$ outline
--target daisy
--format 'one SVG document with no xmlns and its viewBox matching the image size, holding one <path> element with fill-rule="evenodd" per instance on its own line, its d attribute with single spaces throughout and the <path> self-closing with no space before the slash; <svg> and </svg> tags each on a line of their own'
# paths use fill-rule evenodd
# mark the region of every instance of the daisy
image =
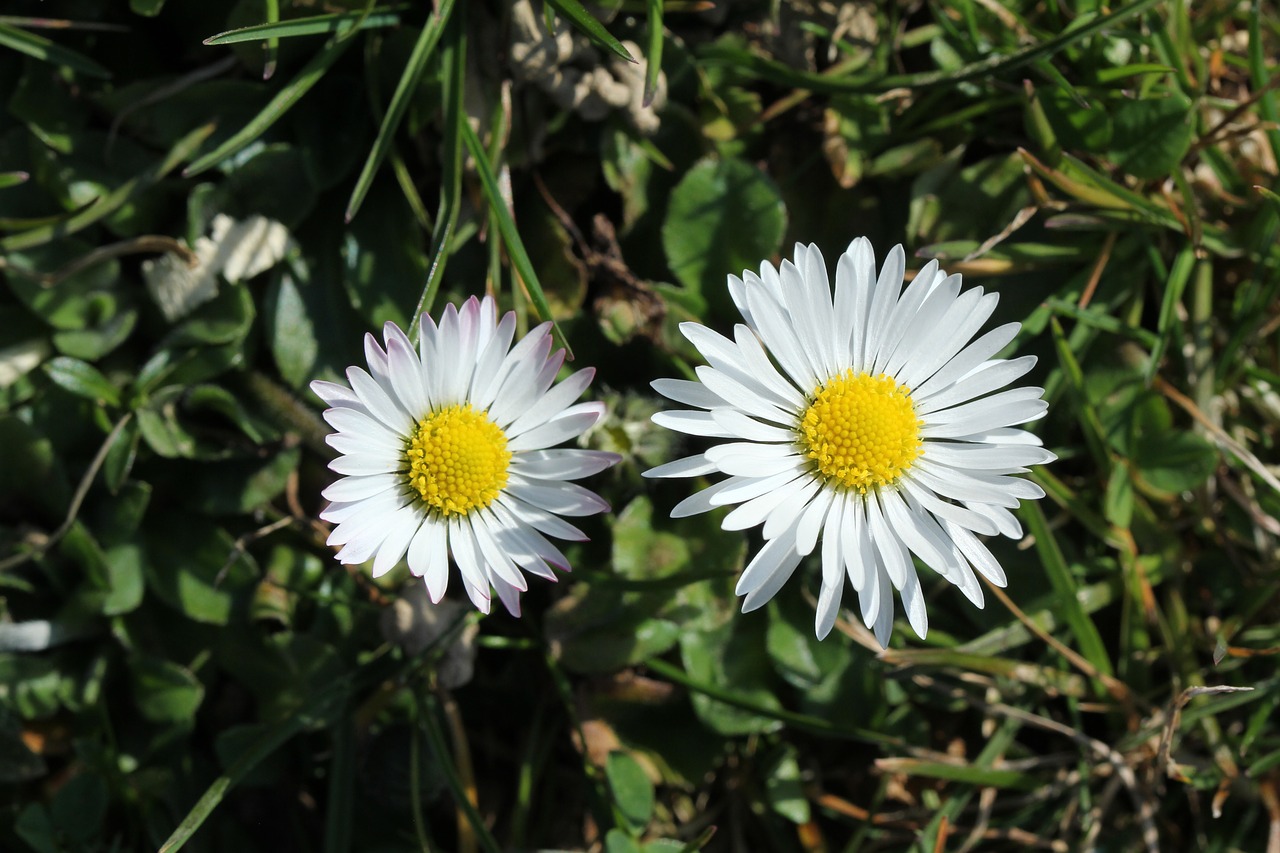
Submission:
<svg viewBox="0 0 1280 853">
<path fill-rule="evenodd" d="M 328 466 L 342 477 L 322 492 L 330 502 L 320 517 L 335 524 L 327 543 L 343 546 L 336 556 L 341 563 L 358 564 L 373 558 L 372 576 L 384 575 L 406 555 L 411 573 L 423 577 L 432 602 L 438 602 L 447 590 L 451 554 L 471 602 L 487 614 L 493 589 L 512 615 L 520 615 L 519 593 L 527 588 L 524 572 L 556 581 L 552 567 L 569 571 L 568 559 L 545 536 L 581 541 L 585 534 L 559 516 L 584 516 L 607 510 L 609 505 L 594 493 L 567 481 L 595 474 L 620 460 L 614 453 L 552 447 L 582 434 L 605 414 L 602 402 L 574 403 L 593 378 L 594 369 L 580 370 L 553 387 L 565 351 L 551 352 L 550 323 L 541 325 L 512 347 L 516 316 L 509 312 L 499 321 L 494 300 L 470 298 L 460 309 L 448 305 L 438 326 L 424 313 L 416 351 L 406 334 L 392 322 L 384 327 L 385 351 L 370 333 L 365 340 L 368 370 L 352 366 L 345 373 L 351 386 L 315 381 L 310 388 L 330 406 L 323 416 L 336 431 L 326 439 L 341 455 Z"/>
<path fill-rule="evenodd" d="M 650 469 L 649 477 L 728 476 L 675 506 L 673 518 L 736 504 L 721 526 L 735 531 L 763 525 L 764 545 L 745 568 L 736 586 L 745 613 L 764 605 L 790 577 L 802 559 L 821 545 L 822 576 L 815 623 L 819 639 L 831 630 L 840 607 L 845 574 L 858 594 L 862 618 L 884 647 L 893 628 L 893 589 L 898 589 L 913 629 L 923 638 L 928 618 L 912 555 L 957 586 L 979 608 L 984 601 L 974 570 L 1001 587 L 1007 582 L 999 563 L 975 534 L 1021 537 L 1021 528 L 1011 511 L 1022 500 L 1044 497 L 1040 486 L 1015 476 L 1055 458 L 1034 434 L 1012 427 L 1039 418 L 1047 411 L 1040 387 L 998 391 L 1030 370 L 1036 358 L 992 359 L 1016 334 L 1021 324 L 1009 323 L 970 341 L 995 308 L 998 296 L 976 287 L 961 294 L 961 276 L 947 275 L 930 261 L 903 290 L 904 252 L 895 246 L 877 276 L 871 244 L 863 237 L 852 243 L 837 263 L 834 303 L 822 254 L 815 246 L 796 245 L 795 261 L 728 278 L 731 296 L 746 322 L 735 326 L 732 340 L 696 323 L 683 323 L 680 330 L 710 363 L 695 370 L 700 381 L 661 379 L 652 384 L 660 394 L 692 408 L 656 414 L 655 423 L 687 434 L 728 440 L 702 453 Z"/>
</svg>

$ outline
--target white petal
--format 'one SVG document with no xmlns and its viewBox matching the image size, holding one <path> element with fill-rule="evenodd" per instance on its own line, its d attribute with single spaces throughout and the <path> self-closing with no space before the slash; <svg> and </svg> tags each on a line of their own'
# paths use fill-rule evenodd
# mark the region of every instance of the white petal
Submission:
<svg viewBox="0 0 1280 853">
<path fill-rule="evenodd" d="M 650 383 L 656 392 L 676 402 L 704 409 L 709 409 L 726 405 L 726 402 L 713 393 L 700 383 L 688 380 L 670 379 L 657 379 Z"/>
<path fill-rule="evenodd" d="M 538 399 L 522 414 L 515 418 L 505 429 L 509 437 L 514 437 L 549 420 L 565 409 L 577 399 L 591 382 L 595 374 L 594 368 L 586 368 L 571 375 Z"/>
<path fill-rule="evenodd" d="M 823 489 L 821 482 L 813 478 L 801 476 L 796 482 L 799 487 L 793 499 L 774 508 L 766 519 L 762 531 L 764 539 L 772 539 L 781 534 L 783 530 L 793 524 L 815 494 Z"/>
<path fill-rule="evenodd" d="M 547 535 L 570 541 L 585 541 L 588 537 L 573 525 L 546 510 L 520 500 L 509 494 L 502 494 L 493 505 L 501 505 L 517 519 L 527 525 Z"/>
<path fill-rule="evenodd" d="M 794 546 L 794 527 L 789 529 L 782 535 L 765 543 L 745 568 L 735 587 L 735 594 L 740 596 L 752 594 L 768 584 L 772 589 L 766 599 L 779 589 L 801 558 Z M 773 583 L 780 572 L 785 576 Z"/>
<path fill-rule="evenodd" d="M 812 552 L 816 545 L 828 512 L 831 507 L 835 497 L 835 492 L 830 489 L 820 489 L 799 517 L 796 529 L 796 548 L 799 554 L 806 556 Z"/>
<path fill-rule="evenodd" d="M 687 457 L 660 465 L 643 472 L 642 476 L 648 478 L 666 478 L 703 476 L 718 471 L 716 464 L 706 460 L 705 455 L 701 455 Z"/>
<path fill-rule="evenodd" d="M 431 406 L 427 395 L 418 355 L 405 334 L 394 323 L 387 323 L 384 332 L 387 344 L 388 368 L 390 383 L 401 405 L 412 417 L 420 418 L 431 410 Z"/>
<path fill-rule="evenodd" d="M 881 343 L 888 329 L 888 324 L 901 289 L 905 267 L 905 255 L 901 245 L 895 245 L 886 257 L 874 287 L 866 325 L 864 346 L 862 356 L 863 369 L 868 370 L 875 361 L 880 349 Z"/>
<path fill-rule="evenodd" d="M 681 518 L 703 513 L 715 508 L 716 504 L 712 502 L 719 492 L 730 486 L 735 484 L 735 479 L 732 478 L 712 485 L 687 497 L 671 509 L 670 518 Z"/>
<path fill-rule="evenodd" d="M 572 483 L 562 482 L 551 485 L 539 482 L 522 481 L 513 473 L 504 491 L 519 499 L 558 515 L 575 516 L 585 516 L 608 511 L 609 504 L 594 493 Z"/>
<path fill-rule="evenodd" d="M 816 483 L 809 477 L 801 476 L 784 485 L 773 489 L 753 499 L 746 501 L 729 513 L 722 522 L 722 530 L 743 530 L 763 524 L 775 509 L 787 502 L 801 499 L 806 487 L 811 486 L 816 490 Z"/>
<path fill-rule="evenodd" d="M 349 367 L 346 374 L 353 389 L 372 415 L 381 423 L 390 429 L 401 434 L 406 434 L 414 421 L 405 410 L 400 407 L 366 371 L 358 367 Z"/>
<path fill-rule="evenodd" d="M 717 423 L 711 412 L 688 410 L 674 410 L 655 413 L 650 419 L 656 424 L 665 428 L 691 435 L 721 438 L 729 438 L 734 437 L 732 433 Z"/>
<path fill-rule="evenodd" d="M 371 572 L 374 578 L 380 577 L 390 571 L 400 561 L 421 524 L 424 513 L 416 505 L 410 504 L 398 511 L 391 521 L 391 529 L 378 551 Z"/>
<path fill-rule="evenodd" d="M 996 353 L 1013 340 L 1021 327 L 1019 323 L 1010 323 L 991 330 L 967 346 L 916 387 L 914 392 L 924 398 L 962 378 L 988 358 Z"/>
<path fill-rule="evenodd" d="M 333 483 L 322 491 L 322 496 L 329 501 L 348 502 L 370 498 L 385 491 L 399 488 L 404 481 L 398 474 L 380 474 L 378 475 L 345 477 Z"/>
<path fill-rule="evenodd" d="M 593 475 L 621 461 L 620 454 L 600 451 L 569 449 L 543 449 L 527 451 L 514 455 L 512 461 L 512 470 L 518 471 L 522 476 L 544 479 L 571 480 Z"/>
<path fill-rule="evenodd" d="M 749 441 L 793 443 L 797 438 L 795 430 L 761 423 L 734 409 L 718 409 L 709 413 L 715 423 L 730 433 L 730 436 Z"/>
<path fill-rule="evenodd" d="M 402 462 L 400 457 L 384 452 L 371 451 L 364 453 L 343 455 L 336 458 L 329 463 L 329 468 L 336 473 L 353 476 L 387 474 L 397 471 L 401 466 Z"/>
<path fill-rule="evenodd" d="M 547 448 L 579 435 L 598 422 L 605 412 L 604 404 L 599 402 L 577 404 L 567 409 L 547 422 L 511 439 L 508 444 L 508 450 L 515 452 Z"/>
<path fill-rule="evenodd" d="M 390 445 L 403 444 L 407 432 L 397 433 L 365 412 L 350 408 L 329 408 L 323 414 L 324 419 L 337 430 L 356 436 L 367 436 L 381 443 Z"/>
<path fill-rule="evenodd" d="M 780 409 L 768 399 L 767 389 L 753 380 L 750 387 L 727 374 L 708 366 L 698 366 L 695 371 L 705 386 L 731 406 L 741 410 L 750 416 L 789 426 L 795 422 L 794 414 Z"/>
<path fill-rule="evenodd" d="M 1020 358 L 1004 361 L 993 361 L 984 363 L 960 381 L 930 396 L 912 395 L 917 414 L 922 416 L 966 401 L 1006 386 L 1027 373 L 1037 362 L 1036 356 L 1025 356 Z"/>
</svg>

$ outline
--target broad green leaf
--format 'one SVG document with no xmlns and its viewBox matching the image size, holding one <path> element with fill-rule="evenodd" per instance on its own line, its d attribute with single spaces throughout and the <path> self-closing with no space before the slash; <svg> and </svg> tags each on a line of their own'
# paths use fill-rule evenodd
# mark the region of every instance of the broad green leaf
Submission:
<svg viewBox="0 0 1280 853">
<path fill-rule="evenodd" d="M 688 677 L 693 681 L 729 691 L 762 709 L 781 710 L 760 631 L 761 623 L 745 617 L 734 617 L 719 627 L 711 630 L 684 632 L 679 639 L 682 657 Z M 753 734 L 776 730 L 782 723 L 775 717 L 765 716 L 717 700 L 702 691 L 690 696 L 699 719 L 715 732 L 725 735 Z"/>
<path fill-rule="evenodd" d="M 1192 138 L 1192 103 L 1184 94 L 1175 91 L 1164 97 L 1153 97 L 1121 102 L 1112 112 L 1113 133 L 1110 145 L 1110 156 L 1117 166 L 1137 178 L 1148 180 L 1165 177 L 1178 165 L 1189 149 Z"/>
<path fill-rule="evenodd" d="M 208 124 L 197 128 L 180 139 L 160 162 L 118 187 L 100 200 L 62 221 L 30 229 L 0 240 L 0 252 L 6 253 L 31 248 L 72 235 L 105 218 L 149 189 L 190 156 L 213 131 L 213 124 Z"/>
<path fill-rule="evenodd" d="M 171 511 L 153 513 L 144 547 L 148 588 L 156 592 L 163 601 L 192 620 L 206 624 L 225 625 L 230 621 L 238 590 L 245 589 L 255 574 L 248 557 L 236 549 L 234 539 L 225 531 L 189 512 L 178 514 Z"/>
<path fill-rule="evenodd" d="M 141 715 L 151 722 L 162 724 L 176 724 L 188 727 L 194 725 L 194 716 L 204 698 L 204 687 L 196 677 L 187 669 L 169 661 L 150 657 L 134 660 L 130 668 L 134 701 Z"/>
<path fill-rule="evenodd" d="M 662 231 L 662 242 L 670 268 L 685 286 L 700 293 L 712 303 L 726 308 L 730 304 L 725 283 L 727 274 L 739 275 L 746 269 L 758 269 L 762 261 L 778 252 L 786 224 L 786 215 L 780 194 L 770 179 L 753 165 L 740 159 L 717 160 L 708 158 L 701 161 L 688 171 L 672 193 Z"/>
<path fill-rule="evenodd" d="M 52 802 L 50 810 L 53 821 L 59 830 L 82 844 L 100 836 L 108 805 L 108 794 L 103 779 L 91 772 L 81 772 L 70 779 L 58 791 Z"/>
<path fill-rule="evenodd" d="M 654 790 L 642 766 L 626 752 L 614 751 L 609 754 L 605 766 L 606 775 L 617 808 L 629 826 L 636 831 L 643 831 L 652 817 L 654 806 Z"/>
<path fill-rule="evenodd" d="M 73 394 L 92 401 L 100 405 L 119 406 L 121 401 L 119 390 L 99 371 L 88 363 L 64 356 L 59 356 L 45 363 L 43 369 L 54 383 Z"/>
<path fill-rule="evenodd" d="M 1213 444 L 1198 434 L 1181 430 L 1161 433 L 1147 433 L 1137 438 L 1133 448 L 1133 464 L 1141 480 L 1152 489 L 1172 496 L 1196 489 L 1204 483 L 1217 467 L 1219 456 Z"/>
<path fill-rule="evenodd" d="M 783 744 L 775 752 L 769 761 L 766 776 L 765 789 L 769 804 L 772 809 L 794 823 L 803 824 L 810 820 L 811 814 L 809 802 L 804 792 L 797 750 L 789 744 Z"/>
<path fill-rule="evenodd" d="M 145 588 L 143 565 L 143 555 L 140 547 L 132 544 L 122 544 L 109 548 L 106 552 L 106 563 L 109 589 L 102 605 L 102 612 L 108 616 L 116 616 L 131 612 L 141 604 Z"/>
</svg>

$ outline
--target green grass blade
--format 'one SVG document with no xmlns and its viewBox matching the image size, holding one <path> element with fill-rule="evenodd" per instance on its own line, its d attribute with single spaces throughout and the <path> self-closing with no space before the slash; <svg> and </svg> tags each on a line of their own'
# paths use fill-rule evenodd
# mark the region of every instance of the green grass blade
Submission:
<svg viewBox="0 0 1280 853">
<path fill-rule="evenodd" d="M 436 13 L 429 18 L 421 32 L 408 62 L 400 78 L 369 155 L 354 188 L 345 213 L 346 221 L 350 222 L 360 207 L 370 187 L 378 169 L 391 147 L 397 130 L 422 77 L 429 59 L 447 24 L 455 0 L 443 0 Z"/>
<path fill-rule="evenodd" d="M 1049 526 L 1042 509 L 1037 502 L 1024 502 L 1019 511 L 1019 515 L 1028 528 L 1054 590 L 1056 599 L 1065 623 L 1075 638 L 1080 652 L 1100 674 L 1110 676 L 1114 673 L 1105 645 L 1094 623 L 1082 605 L 1078 594 L 1080 589 Z"/>
<path fill-rule="evenodd" d="M 274 74 L 278 59 L 279 36 L 269 36 L 264 46 L 265 56 L 263 70 L 263 80 L 269 80 Z M 279 0 L 265 0 L 267 24 L 278 24 L 280 19 L 279 8 Z"/>
<path fill-rule="evenodd" d="M 632 62 L 636 61 L 625 47 L 615 38 L 608 31 L 597 19 L 588 12 L 579 0 L 547 0 L 548 4 L 572 23 L 578 29 L 586 35 L 596 44 L 622 58 Z"/>
<path fill-rule="evenodd" d="M 651 105 L 655 95 L 661 70 L 662 53 L 664 44 L 663 6 L 662 0 L 648 0 L 648 47 L 646 55 L 646 69 L 643 99 L 643 106 L 647 107 Z"/>
<path fill-rule="evenodd" d="M 13 172 L 4 172 L 0 173 L 0 189 L 16 186 L 26 182 L 30 177 L 29 173 L 21 171 L 15 171 Z"/>
<path fill-rule="evenodd" d="M 476 165 L 484 193 L 493 212 L 512 264 L 528 291 L 531 300 L 541 318 L 552 321 L 555 334 L 565 349 L 567 357 L 572 360 L 573 352 L 562 332 L 554 320 L 550 308 L 499 187 L 491 164 L 477 135 L 466 121 L 461 126 L 462 138 Z"/>
<path fill-rule="evenodd" d="M 263 109 L 240 130 L 212 151 L 193 162 L 183 173 L 186 177 L 200 174 L 243 149 L 261 136 L 319 81 L 327 71 L 341 56 L 351 43 L 350 39 L 337 38 L 327 43 L 307 64 L 292 81 L 282 88 Z"/>
<path fill-rule="evenodd" d="M 1109 471 L 1111 467 L 1111 458 L 1106 446 L 1105 433 L 1100 417 L 1088 398 L 1084 384 L 1084 373 L 1059 322 L 1053 317 L 1050 325 L 1063 376 L 1081 423 L 1086 444 L 1100 471 Z"/>
<path fill-rule="evenodd" d="M 59 45 L 43 37 L 0 22 L 0 46 L 9 48 L 50 64 L 67 67 L 93 77 L 108 80 L 112 75 L 107 69 L 95 61 L 79 53 Z"/>
<path fill-rule="evenodd" d="M 236 29 L 217 34 L 204 40 L 203 45 L 214 46 L 276 38 L 288 38 L 346 31 L 354 24 L 358 30 L 393 26 L 400 23 L 400 12 L 410 8 L 410 4 L 398 4 L 391 6 L 377 8 L 367 13 L 363 10 L 320 15 L 279 22 L 270 22 Z"/>
<path fill-rule="evenodd" d="M 1146 369 L 1145 381 L 1150 383 L 1156 372 L 1170 341 L 1175 322 L 1175 314 L 1190 277 L 1196 260 L 1193 244 L 1186 243 L 1175 259 L 1170 271 L 1164 291 L 1158 322 L 1158 337 L 1150 355 Z"/>
<path fill-rule="evenodd" d="M 493 837 L 483 819 L 470 799 L 467 791 L 458 775 L 447 743 L 436 716 L 442 712 L 436 699 L 431 693 L 424 693 L 423 698 L 423 706 L 420 716 L 426 730 L 429 741 L 436 758 L 436 764 L 444 773 L 449 787 L 459 808 L 463 811 L 471 825 L 477 840 L 486 853 L 502 853 L 502 848 Z"/>
<path fill-rule="evenodd" d="M 352 819 L 356 773 L 355 758 L 356 753 L 354 724 L 349 720 L 341 720 L 334 726 L 333 753 L 329 768 L 329 783 L 325 822 L 324 853 L 345 853 L 352 849 Z"/>
<path fill-rule="evenodd" d="M 213 782 L 166 841 L 159 849 L 159 853 L 174 853 L 186 844 L 231 789 L 259 764 L 305 727 L 322 720 L 337 708 L 353 690 L 356 679 L 348 675 L 332 683 L 295 714 L 271 726 L 234 763 L 227 771 Z"/>
<path fill-rule="evenodd" d="M 415 320 L 425 311 L 429 311 L 442 279 L 460 208 L 462 173 L 462 129 L 467 120 L 463 104 L 466 66 L 466 40 L 459 16 L 452 19 L 448 26 L 449 31 L 441 46 L 443 109 L 442 171 L 440 200 L 432 234 L 431 263 L 422 293 L 413 316 Z M 410 331 L 411 340 L 416 343 L 420 326 L 414 321 Z"/>
<path fill-rule="evenodd" d="M 95 203 L 88 205 L 72 216 L 0 240 L 0 251 L 6 252 L 26 249 L 76 233 L 107 216 L 152 186 L 194 153 L 213 131 L 213 125 L 209 124 L 198 128 L 180 139 L 168 153 L 164 160 L 125 183 Z"/>
</svg>

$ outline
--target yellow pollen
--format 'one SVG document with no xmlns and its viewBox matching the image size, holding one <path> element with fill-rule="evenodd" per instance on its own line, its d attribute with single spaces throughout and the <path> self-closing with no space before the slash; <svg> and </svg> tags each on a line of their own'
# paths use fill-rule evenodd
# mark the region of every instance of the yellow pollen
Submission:
<svg viewBox="0 0 1280 853">
<path fill-rule="evenodd" d="M 420 419 L 406 443 L 405 456 L 408 467 L 407 483 L 428 508 L 445 516 L 465 514 L 486 507 L 495 500 L 508 481 L 508 467 L 512 454 L 507 448 L 506 434 L 484 414 L 466 404 L 449 406 Z"/>
<path fill-rule="evenodd" d="M 883 374 L 873 375 L 850 371 L 834 377 L 813 392 L 813 401 L 803 414 L 797 429 L 799 446 L 806 456 L 815 462 L 818 473 L 830 484 L 864 493 L 895 482 L 922 453 L 921 427 L 923 423 L 916 415 L 909 389 Z"/>
</svg>

